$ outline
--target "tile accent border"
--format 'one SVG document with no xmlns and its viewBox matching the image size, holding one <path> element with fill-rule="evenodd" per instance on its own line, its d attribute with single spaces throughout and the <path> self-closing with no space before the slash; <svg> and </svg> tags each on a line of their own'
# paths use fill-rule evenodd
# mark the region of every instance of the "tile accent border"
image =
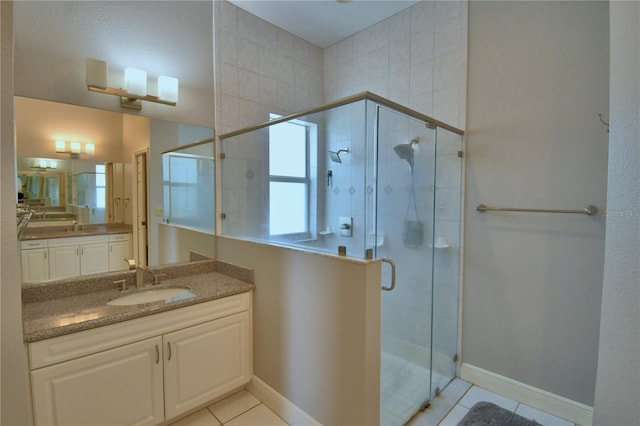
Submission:
<svg viewBox="0 0 640 426">
<path fill-rule="evenodd" d="M 251 380 L 247 385 L 246 389 L 265 405 L 288 423 L 292 425 L 298 425 L 321 426 L 320 423 L 268 385 L 263 381 L 254 375 Z"/>
<path fill-rule="evenodd" d="M 543 390 L 481 368 L 463 362 L 460 372 L 460 378 L 488 390 L 559 417 L 566 419 L 577 424 L 587 426 L 592 424 L 593 408 L 583 404 Z"/>
</svg>

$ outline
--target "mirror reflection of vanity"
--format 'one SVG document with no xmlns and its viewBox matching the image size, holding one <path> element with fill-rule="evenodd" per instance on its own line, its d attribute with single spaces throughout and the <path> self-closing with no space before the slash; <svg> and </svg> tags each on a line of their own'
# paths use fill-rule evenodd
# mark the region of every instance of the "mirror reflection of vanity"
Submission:
<svg viewBox="0 0 640 426">
<path fill-rule="evenodd" d="M 58 160 L 47 158 L 18 157 L 17 162 L 18 176 L 17 189 L 23 195 L 22 204 L 35 212 L 30 222 L 31 227 L 69 224 L 108 223 L 125 223 L 125 211 L 130 212 L 130 197 L 124 197 L 124 163 L 108 163 L 74 160 Z"/>
<path fill-rule="evenodd" d="M 17 190 L 23 194 L 23 204 L 35 211 L 30 226 L 55 225 L 57 219 L 62 224 L 72 221 L 80 224 L 113 223 L 131 223 L 131 190 L 124 184 L 130 180 L 130 176 L 125 176 L 126 162 L 131 163 L 130 157 L 125 159 L 123 124 L 123 114 L 15 96 L 15 109 L 18 181 Z M 94 152 L 87 154 L 83 149 L 78 153 L 60 152 L 55 145 L 61 142 L 69 147 L 72 142 L 82 145 L 91 144 Z"/>
<path fill-rule="evenodd" d="M 61 103 L 15 96 L 16 149 L 18 174 L 16 186 L 24 195 L 23 203 L 34 213 L 23 238 L 34 238 L 33 232 L 55 231 L 66 232 L 70 230 L 83 234 L 105 234 L 109 243 L 108 250 L 116 248 L 109 239 L 108 234 L 115 232 L 130 234 L 128 253 L 137 260 L 140 246 L 149 248 L 147 266 L 176 261 L 176 246 L 182 255 L 186 246 L 205 253 L 210 245 L 210 236 L 164 224 L 165 216 L 162 207 L 162 160 L 159 152 L 213 136 L 212 129 L 203 127 Z M 141 152 L 148 156 L 148 190 L 139 201 L 136 188 L 134 160 Z M 56 151 L 57 140 L 93 145 L 93 154 L 81 153 L 77 156 Z M 36 264 L 44 264 L 44 257 L 52 255 L 51 245 L 45 248 L 34 246 L 33 257 Z M 173 241 L 170 250 L 156 243 L 168 239 Z M 119 262 L 124 257 L 120 246 L 117 256 Z M 112 271 L 103 267 L 94 271 L 98 273 Z M 136 226 L 138 222 L 145 223 L 141 232 Z M 144 206 L 144 213 L 140 213 L 140 206 Z"/>
</svg>

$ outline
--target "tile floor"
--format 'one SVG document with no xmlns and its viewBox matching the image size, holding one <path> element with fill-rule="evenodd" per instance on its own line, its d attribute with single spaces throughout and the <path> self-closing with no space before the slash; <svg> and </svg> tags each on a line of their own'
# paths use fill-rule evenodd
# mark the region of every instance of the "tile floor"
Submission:
<svg viewBox="0 0 640 426">
<path fill-rule="evenodd" d="M 198 411 L 176 422 L 171 424 L 171 426 L 217 426 L 221 425 L 228 426 L 286 426 L 288 424 L 246 390 L 242 390 L 212 405 Z"/>
<path fill-rule="evenodd" d="M 404 424 L 421 407 L 429 391 L 425 387 L 429 381 L 430 373 L 428 369 L 387 352 L 381 351 L 381 392 L 380 421 L 381 425 Z M 426 395 L 422 399 L 419 395 Z"/>
<path fill-rule="evenodd" d="M 533 419 L 545 426 L 575 426 L 573 423 L 541 411 L 473 385 L 460 379 L 455 379 L 432 403 L 430 408 L 416 416 L 409 422 L 407 426 L 455 426 L 475 403 L 481 401 L 491 402 L 526 418 Z M 279 417 L 245 389 L 170 425 L 178 426 L 287 426 L 286 422 Z M 383 424 L 382 426 L 400 426 Z"/>
<path fill-rule="evenodd" d="M 440 396 L 434 399 L 430 408 L 417 416 L 408 424 L 412 426 L 456 426 L 472 406 L 481 401 L 490 402 L 526 418 L 531 419 L 545 426 L 576 426 L 568 421 L 528 406 L 519 402 L 494 393 L 456 378 L 443 392 Z"/>
</svg>

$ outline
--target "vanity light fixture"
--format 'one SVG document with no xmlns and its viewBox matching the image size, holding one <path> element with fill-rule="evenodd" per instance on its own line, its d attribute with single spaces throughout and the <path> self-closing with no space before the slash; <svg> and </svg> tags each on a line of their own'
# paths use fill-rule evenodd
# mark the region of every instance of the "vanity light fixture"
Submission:
<svg viewBox="0 0 640 426">
<path fill-rule="evenodd" d="M 58 168 L 57 167 L 57 162 L 54 160 L 39 159 L 34 161 L 32 166 L 31 167 L 43 172 L 49 170 Z"/>
<path fill-rule="evenodd" d="M 89 143 L 83 144 L 79 142 L 72 142 L 68 143 L 64 141 L 58 140 L 55 143 L 55 147 L 56 153 L 64 153 L 69 154 L 70 158 L 74 159 L 78 159 L 82 155 L 95 155 L 95 144 Z"/>
<path fill-rule="evenodd" d="M 163 76 L 158 76 L 158 96 L 155 96 L 147 94 L 147 71 L 129 67 L 124 70 L 124 89 L 121 89 L 108 87 L 108 79 L 107 62 L 90 58 L 86 58 L 86 83 L 89 91 L 113 95 L 120 96 L 121 100 L 121 107 L 141 110 L 142 106 L 141 101 L 147 101 L 172 106 L 176 106 L 178 98 L 178 79 L 173 77 Z"/>
</svg>

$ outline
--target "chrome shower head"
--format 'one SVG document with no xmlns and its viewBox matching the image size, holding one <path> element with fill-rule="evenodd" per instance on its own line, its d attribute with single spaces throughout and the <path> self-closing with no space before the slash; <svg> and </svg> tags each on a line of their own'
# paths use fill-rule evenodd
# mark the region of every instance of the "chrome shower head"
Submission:
<svg viewBox="0 0 640 426">
<path fill-rule="evenodd" d="M 340 153 L 350 153 L 349 148 L 342 148 L 344 149 L 339 149 L 337 152 L 333 151 L 328 151 L 330 156 L 331 160 L 336 163 L 342 163 L 340 156 Z"/>
<path fill-rule="evenodd" d="M 411 171 L 413 170 L 414 160 L 414 150 L 413 145 L 419 142 L 419 138 L 413 138 L 409 144 L 401 144 L 394 146 L 394 150 L 400 159 L 406 160 L 409 164 Z"/>
</svg>

